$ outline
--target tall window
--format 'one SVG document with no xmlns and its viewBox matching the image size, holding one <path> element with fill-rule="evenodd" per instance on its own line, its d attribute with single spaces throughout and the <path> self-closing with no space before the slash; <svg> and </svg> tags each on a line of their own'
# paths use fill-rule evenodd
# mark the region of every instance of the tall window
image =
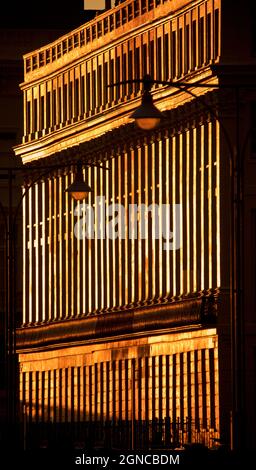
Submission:
<svg viewBox="0 0 256 470">
<path fill-rule="evenodd" d="M 181 27 L 179 30 L 179 41 L 178 48 L 179 46 L 178 63 L 178 76 L 181 76 L 183 72 L 183 30 Z"/>
<path fill-rule="evenodd" d="M 27 134 L 30 134 L 31 132 L 31 102 L 29 101 L 27 101 L 26 108 L 26 122 Z"/>
<path fill-rule="evenodd" d="M 163 78 L 162 75 L 162 38 L 160 37 L 158 38 L 157 39 L 157 77 L 155 77 L 159 80 L 161 80 Z"/>
<path fill-rule="evenodd" d="M 211 59 L 211 39 L 212 35 L 211 26 L 211 13 L 208 13 L 207 16 L 207 34 L 206 55 L 207 55 L 206 60 L 208 63 Z"/>
<path fill-rule="evenodd" d="M 172 79 L 176 77 L 176 31 L 172 31 L 171 39 L 172 37 L 171 46 L 171 71 Z"/>
<path fill-rule="evenodd" d="M 127 54 L 125 53 L 123 54 L 122 67 L 122 72 L 123 80 L 124 80 L 128 79 L 127 74 Z M 127 86 L 125 83 L 123 86 L 122 95 L 123 97 L 127 95 Z"/>
<path fill-rule="evenodd" d="M 46 95 L 46 128 L 49 129 L 51 124 L 51 94 L 49 90 Z"/>
<path fill-rule="evenodd" d="M 149 66 L 150 70 L 150 74 L 152 78 L 155 78 L 155 74 L 154 65 L 155 67 L 154 60 L 154 42 L 152 39 L 150 42 L 150 68 Z"/>
<path fill-rule="evenodd" d="M 44 129 L 45 125 L 44 124 L 44 118 L 45 108 L 44 110 L 45 106 L 44 107 L 45 103 L 45 97 L 43 96 L 41 96 L 40 101 L 40 130 Z"/>
<path fill-rule="evenodd" d="M 87 105 L 86 109 L 86 113 L 90 113 L 89 112 L 91 108 L 91 77 L 89 72 L 87 72 L 86 75 L 86 101 Z"/>
<path fill-rule="evenodd" d="M 120 82 L 120 58 L 119 55 L 116 59 L 116 82 Z M 120 86 L 116 87 L 116 99 L 119 100 L 120 98 L 120 87 L 118 87 Z"/>
<path fill-rule="evenodd" d="M 63 91 L 63 122 L 65 123 L 67 120 L 67 84 L 64 84 Z"/>
<path fill-rule="evenodd" d="M 103 90 L 103 104 L 106 105 L 108 101 L 108 89 L 106 85 L 108 84 L 108 63 L 106 62 L 104 62 L 103 67 L 103 81 L 104 85 Z"/>
<path fill-rule="evenodd" d="M 102 106 L 103 105 L 102 94 L 102 65 L 99 65 L 98 70 L 98 79 L 97 83 L 98 87 L 98 106 Z"/>
<path fill-rule="evenodd" d="M 164 80 L 168 80 L 169 78 L 169 37 L 168 33 L 165 33 L 164 38 L 164 75 Z"/>
<path fill-rule="evenodd" d="M 79 80 L 80 79 L 76 78 L 74 84 L 74 117 L 77 118 L 79 113 Z"/>
<path fill-rule="evenodd" d="M 81 76 L 81 80 L 80 82 L 81 86 L 80 101 L 80 110 L 81 116 L 83 116 L 85 112 L 85 77 L 83 76 Z"/>
<path fill-rule="evenodd" d="M 200 66 L 203 65 L 204 61 L 204 49 L 205 45 L 204 36 L 204 17 L 201 17 L 199 21 L 199 64 Z"/>
<path fill-rule="evenodd" d="M 55 125 L 57 121 L 56 118 L 56 90 L 53 90 L 52 103 L 52 125 Z"/>
<path fill-rule="evenodd" d="M 38 130 L 37 126 L 38 110 L 38 102 L 37 98 L 33 100 L 33 132 L 36 132 Z"/>
<path fill-rule="evenodd" d="M 197 27 L 196 20 L 193 20 L 192 23 L 192 50 L 191 57 L 192 61 L 191 68 L 193 71 L 196 67 L 197 63 L 196 64 L 197 42 Z"/>
<path fill-rule="evenodd" d="M 92 111 L 95 112 L 96 104 L 96 72 L 97 71 L 93 70 L 92 75 Z"/>
<path fill-rule="evenodd" d="M 214 37 L 214 52 L 215 60 L 218 56 L 219 52 L 219 10 L 215 10 L 214 19 L 215 26 Z"/>
<path fill-rule="evenodd" d="M 147 74 L 147 44 L 143 44 L 142 51 L 142 74 L 143 76 Z"/>
<path fill-rule="evenodd" d="M 190 40 L 189 36 L 190 30 L 189 25 L 186 25 L 185 28 L 185 34 L 184 51 L 184 72 L 185 74 L 188 73 L 190 64 L 189 63 L 189 57 L 190 47 L 189 49 L 190 44 Z"/>
<path fill-rule="evenodd" d="M 73 84 L 72 80 L 69 84 L 69 119 L 71 120 L 73 117 Z"/>
<path fill-rule="evenodd" d="M 58 111 L 57 122 L 58 124 L 62 122 L 62 89 L 59 85 L 58 90 Z"/>
</svg>

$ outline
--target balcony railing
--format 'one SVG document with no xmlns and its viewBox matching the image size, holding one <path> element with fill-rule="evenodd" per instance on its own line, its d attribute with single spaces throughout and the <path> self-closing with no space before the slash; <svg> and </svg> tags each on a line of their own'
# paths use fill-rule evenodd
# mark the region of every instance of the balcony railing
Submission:
<svg viewBox="0 0 256 470">
<path fill-rule="evenodd" d="M 138 78 L 148 73 L 156 80 L 180 80 L 198 72 L 219 60 L 220 48 L 220 17 L 219 0 L 205 0 L 198 5 L 191 4 L 184 11 L 168 12 L 157 21 L 153 21 L 139 31 L 132 29 L 127 31 L 120 41 L 111 42 L 111 37 L 107 44 L 97 49 L 91 54 L 81 50 L 73 64 L 63 68 L 63 62 L 53 70 L 46 71 L 40 80 L 37 71 L 31 73 L 31 81 L 24 84 L 24 144 L 71 125 L 99 116 L 103 112 L 107 112 L 117 106 L 133 99 L 141 93 L 138 83 L 112 88 L 106 88 L 109 83 Z M 133 16 L 161 4 L 151 0 L 138 0 L 124 3 L 100 16 L 100 20 L 95 20 L 45 48 L 36 52 L 25 59 L 30 61 L 28 67 L 33 69 L 58 58 L 73 48 L 78 47 L 104 33 L 104 21 L 108 19 L 108 29 L 111 25 L 111 14 L 115 19 L 113 28 L 121 24 L 116 19 L 120 13 L 120 21 L 129 21 L 129 14 L 124 15 L 121 9 L 132 7 Z"/>
<path fill-rule="evenodd" d="M 74 49 L 79 48 L 96 40 L 131 21 L 136 18 L 147 13 L 162 4 L 171 0 L 127 0 L 127 1 L 110 10 L 108 10 L 89 22 L 47 46 L 24 56 L 25 66 L 25 72 L 28 73 L 55 61 Z"/>
<path fill-rule="evenodd" d="M 210 420 L 204 422 L 198 418 L 196 421 L 188 417 L 182 420 L 178 418 L 175 422 L 168 418 L 148 421 L 136 420 L 133 422 L 130 420 L 121 420 L 86 422 L 70 422 L 66 423 L 46 422 L 26 422 L 25 430 L 26 430 L 25 440 L 28 449 L 37 449 L 41 447 L 48 448 L 59 448 L 60 445 L 68 445 L 68 449 L 90 448 L 114 449 L 127 450 L 133 448 L 142 450 L 157 449 L 172 449 L 181 447 L 187 443 L 201 444 L 210 448 L 215 445 L 215 441 L 219 438 L 219 433 L 215 426 Z"/>
</svg>

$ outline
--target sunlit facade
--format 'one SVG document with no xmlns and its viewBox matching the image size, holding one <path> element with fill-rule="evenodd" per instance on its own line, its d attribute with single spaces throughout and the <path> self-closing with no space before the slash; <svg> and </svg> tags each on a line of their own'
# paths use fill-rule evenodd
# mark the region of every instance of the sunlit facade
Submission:
<svg viewBox="0 0 256 470">
<path fill-rule="evenodd" d="M 202 102 L 207 102 L 218 112 L 220 104 L 219 93 L 210 88 L 192 89 L 201 99 L 195 99 L 185 92 L 162 86 L 153 86 L 154 102 L 167 116 L 158 129 L 149 133 L 138 130 L 128 117 L 140 102 L 140 86 L 132 83 L 108 89 L 106 85 L 128 79 L 140 78 L 148 72 L 154 79 L 197 81 L 211 85 L 219 81 L 216 69 L 221 60 L 221 26 L 223 21 L 221 0 L 180 1 L 148 0 L 127 0 L 58 40 L 24 57 L 25 77 L 22 87 L 24 99 L 24 141 L 16 150 L 26 164 L 37 165 L 26 184 L 37 179 L 23 201 L 23 259 L 24 265 L 23 326 L 17 332 L 20 368 L 20 394 L 21 408 L 28 423 L 55 423 L 61 430 L 65 423 L 75 427 L 74 439 L 84 439 L 90 423 L 97 423 L 105 430 L 109 424 L 122 423 L 133 447 L 143 446 L 140 429 L 148 429 L 147 442 L 154 442 L 153 421 L 159 425 L 158 438 L 167 445 L 171 442 L 202 442 L 210 446 L 229 426 L 227 414 L 219 405 L 219 384 L 227 410 L 229 395 L 225 380 L 218 382 L 221 375 L 228 380 L 230 365 L 226 354 L 228 341 L 226 313 L 229 307 L 227 254 L 228 242 L 223 236 L 228 232 L 228 184 L 225 180 L 229 163 L 220 161 L 222 142 L 219 122 Z M 142 236 L 140 219 L 137 226 L 137 239 L 128 232 L 128 204 L 155 204 L 171 204 L 171 228 L 177 223 L 174 204 L 180 204 L 180 248 L 169 251 L 164 249 L 164 240 L 154 238 L 154 228 L 149 221 L 146 225 L 146 237 Z M 112 203 L 124 205 L 126 222 L 123 238 L 109 239 L 102 234 L 98 219 Z M 73 166 L 78 156 L 85 164 L 84 177 L 93 190 L 87 202 L 77 203 L 64 191 L 73 180 Z M 95 231 L 101 233 L 98 239 L 76 238 L 75 226 L 84 216 L 87 203 L 96 209 Z M 39 177 L 51 163 L 62 166 L 46 176 Z M 92 166 L 86 167 L 87 163 L 102 163 L 108 170 Z M 107 432 L 97 439 L 109 439 Z M 97 207 L 98 196 L 103 197 Z M 164 223 L 160 216 L 160 230 Z"/>
</svg>

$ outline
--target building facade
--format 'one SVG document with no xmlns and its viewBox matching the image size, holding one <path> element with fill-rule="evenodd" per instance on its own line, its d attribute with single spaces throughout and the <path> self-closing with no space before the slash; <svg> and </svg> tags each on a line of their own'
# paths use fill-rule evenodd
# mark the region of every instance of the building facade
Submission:
<svg viewBox="0 0 256 470">
<path fill-rule="evenodd" d="M 211 447 L 215 438 L 229 439 L 231 400 L 230 315 L 230 223 L 228 215 L 231 210 L 228 147 L 222 131 L 223 122 L 232 139 L 235 133 L 233 92 L 228 89 L 216 91 L 211 85 L 225 83 L 234 73 L 231 62 L 234 34 L 230 25 L 226 39 L 225 28 L 229 11 L 221 0 L 134 0 L 127 0 L 52 43 L 24 56 L 25 75 L 22 87 L 24 99 L 24 135 L 22 144 L 14 150 L 31 169 L 26 175 L 24 190 L 31 184 L 23 204 L 23 325 L 17 332 L 20 372 L 20 402 L 29 430 L 42 429 L 31 445 L 38 446 L 47 430 L 56 429 L 74 442 L 92 439 L 121 446 L 145 447 L 157 441 L 163 443 L 202 442 Z M 192 88 L 193 96 L 186 91 L 164 86 L 153 86 L 154 102 L 167 116 L 156 130 L 148 133 L 138 129 L 128 117 L 140 102 L 141 88 L 136 82 L 108 88 L 111 83 L 143 77 L 147 72 L 155 79 L 203 83 L 205 88 Z M 77 157 L 84 163 L 84 176 L 93 190 L 86 202 L 74 202 L 65 190 L 73 180 Z M 129 224 L 129 204 L 145 205 L 158 204 L 161 209 L 158 221 L 161 237 L 156 236 L 153 217 L 138 217 L 135 223 Z M 77 237 L 78 228 L 86 226 L 87 205 L 94 209 L 94 237 Z M 112 204 L 121 204 L 124 210 L 108 220 L 108 229 L 119 233 L 111 239 L 106 235 L 106 227 L 100 223 Z M 166 250 L 167 227 L 163 223 L 170 204 L 173 249 Z M 237 76 L 241 76 L 252 52 L 238 51 Z M 249 103 L 247 94 L 243 101 L 244 122 L 248 123 Z M 60 165 L 49 172 L 49 165 Z"/>
</svg>

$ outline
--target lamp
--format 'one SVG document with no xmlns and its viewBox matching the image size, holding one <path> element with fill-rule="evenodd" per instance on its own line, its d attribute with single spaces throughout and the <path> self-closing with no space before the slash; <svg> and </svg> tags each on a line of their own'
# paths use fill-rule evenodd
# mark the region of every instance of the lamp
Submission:
<svg viewBox="0 0 256 470">
<path fill-rule="evenodd" d="M 141 105 L 132 113 L 130 117 L 133 118 L 138 126 L 139 127 L 144 130 L 153 130 L 159 124 L 161 119 L 164 115 L 153 103 L 152 95 L 148 89 L 143 92 Z"/>
<path fill-rule="evenodd" d="M 91 187 L 84 181 L 81 162 L 79 161 L 77 164 L 77 169 L 73 183 L 64 191 L 68 192 L 75 200 L 80 201 L 87 198 L 90 191 L 91 192 L 92 191 Z"/>
</svg>

